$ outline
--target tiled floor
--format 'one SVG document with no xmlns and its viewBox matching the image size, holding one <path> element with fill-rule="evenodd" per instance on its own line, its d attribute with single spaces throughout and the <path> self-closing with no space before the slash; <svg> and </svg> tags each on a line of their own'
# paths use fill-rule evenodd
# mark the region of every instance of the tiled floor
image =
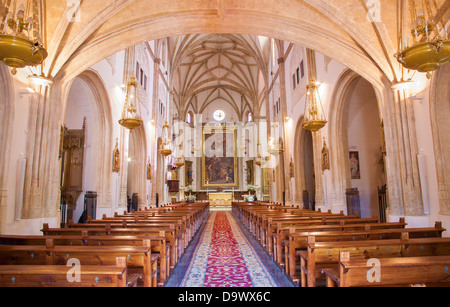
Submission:
<svg viewBox="0 0 450 307">
<path fill-rule="evenodd" d="M 238 219 L 235 219 L 236 223 L 240 226 L 241 231 L 253 248 L 272 277 L 275 280 L 279 287 L 293 287 L 293 285 L 286 277 L 280 268 L 276 265 L 263 247 L 254 238 L 240 223 Z M 204 223 L 188 247 L 175 269 L 172 273 L 170 278 L 166 284 L 166 287 L 178 287 L 181 283 L 190 265 L 194 252 L 204 230 L 206 223 Z M 217 210 L 231 211 L 231 208 L 215 208 L 210 211 L 219 211 Z"/>
</svg>

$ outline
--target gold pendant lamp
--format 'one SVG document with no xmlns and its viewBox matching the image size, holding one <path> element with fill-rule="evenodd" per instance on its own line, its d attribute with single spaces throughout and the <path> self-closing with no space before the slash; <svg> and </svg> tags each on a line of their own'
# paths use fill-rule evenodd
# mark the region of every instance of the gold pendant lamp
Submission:
<svg viewBox="0 0 450 307">
<path fill-rule="evenodd" d="M 257 157 L 255 159 L 255 164 L 259 166 L 261 166 L 263 162 L 263 159 L 261 155 L 261 144 L 262 143 L 258 142 L 257 147 Z"/>
<path fill-rule="evenodd" d="M 268 142 L 268 151 L 271 155 L 275 156 L 284 153 L 284 149 L 283 149 L 282 145 L 279 144 L 274 137 L 269 137 Z"/>
<path fill-rule="evenodd" d="M 119 124 L 131 131 L 136 128 L 142 125 L 143 121 L 140 115 L 140 104 L 138 98 L 137 84 L 136 80 L 134 76 L 132 76 L 130 82 L 128 82 L 126 92 L 126 97 L 124 107 L 122 113 L 121 119 L 119 120 Z"/>
<path fill-rule="evenodd" d="M 36 66 L 41 64 L 49 54 L 40 42 L 41 34 L 39 16 L 39 8 L 37 0 L 10 0 L 5 2 L 4 12 L 8 12 L 1 16 L 2 23 L 0 25 L 0 60 L 13 69 L 10 71 L 14 76 L 19 68 L 23 68 L 27 66 Z"/>
<path fill-rule="evenodd" d="M 399 36 L 401 37 L 399 51 L 394 55 L 404 68 L 421 72 L 426 73 L 428 78 L 430 77 L 432 72 L 450 60 L 450 42 L 448 38 L 448 32 L 437 5 L 436 0 L 408 0 L 410 19 L 410 30 L 403 30 L 407 26 L 402 26 L 402 30 Z M 406 23 L 406 15 L 401 23 Z"/>
<path fill-rule="evenodd" d="M 159 153 L 165 157 L 166 157 L 172 154 L 172 142 L 170 141 L 169 126 L 167 121 L 166 121 L 164 127 L 163 125 L 163 130 L 162 132 L 163 136 L 163 140 L 161 144 L 159 149 Z"/>
<path fill-rule="evenodd" d="M 310 78 L 309 84 L 307 85 L 307 89 L 305 107 L 305 112 L 303 126 L 304 129 L 316 132 L 323 128 L 327 123 L 327 122 L 323 108 L 318 90 L 318 83 Z"/>
<path fill-rule="evenodd" d="M 183 154 L 183 148 L 182 144 L 179 145 L 179 150 L 177 158 L 176 156 L 176 161 L 174 162 L 174 166 L 177 166 L 175 167 L 180 168 L 185 165 L 185 158 Z"/>
</svg>

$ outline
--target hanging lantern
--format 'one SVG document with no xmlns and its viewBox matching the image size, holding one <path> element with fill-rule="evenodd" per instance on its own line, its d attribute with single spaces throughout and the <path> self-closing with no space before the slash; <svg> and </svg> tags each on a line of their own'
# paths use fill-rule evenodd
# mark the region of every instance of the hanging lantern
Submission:
<svg viewBox="0 0 450 307">
<path fill-rule="evenodd" d="M 263 156 L 262 154 L 261 143 L 258 142 L 257 149 L 257 156 L 255 159 L 255 164 L 261 167 L 261 168 L 265 168 L 268 167 L 268 163 L 270 159 L 270 157 L 268 156 Z M 275 155 L 275 150 L 274 153 Z M 278 150 L 277 152 L 279 152 Z"/>
<path fill-rule="evenodd" d="M 261 166 L 263 162 L 263 160 L 261 154 L 261 146 L 260 142 L 258 142 L 257 147 L 257 155 L 255 159 L 255 164 L 259 166 Z"/>
<path fill-rule="evenodd" d="M 268 151 L 270 154 L 275 156 L 276 155 L 282 154 L 284 151 L 284 150 L 277 141 L 273 137 L 269 137 L 268 144 Z"/>
<path fill-rule="evenodd" d="M 178 157 L 177 156 L 175 161 L 174 164 L 177 168 L 182 168 L 180 167 L 184 166 L 185 162 L 185 158 L 183 154 L 182 153 L 183 148 L 181 144 L 179 146 L 179 153 L 182 155 Z"/>
<path fill-rule="evenodd" d="M 324 127 L 327 123 L 318 91 L 318 84 L 313 80 L 311 78 L 309 84 L 307 85 L 307 89 L 305 107 L 305 115 L 303 124 L 303 128 L 307 130 L 314 132 L 318 131 Z"/>
<path fill-rule="evenodd" d="M 431 72 L 437 69 L 450 60 L 450 42 L 448 38 L 448 32 L 437 5 L 436 0 L 423 0 L 421 6 L 417 5 L 415 0 L 409 0 L 410 22 L 410 33 L 406 34 L 402 32 L 400 35 L 401 39 L 398 53 L 394 55 L 401 64 L 407 69 L 427 73 L 427 77 L 431 77 Z"/>
<path fill-rule="evenodd" d="M 143 122 L 143 121 L 140 115 L 140 104 L 138 99 L 137 84 L 136 80 L 134 76 L 132 76 L 130 82 L 127 83 L 126 97 L 121 119 L 119 120 L 119 124 L 131 131 L 136 128 L 140 126 Z"/>
<path fill-rule="evenodd" d="M 14 0 L 13 3 L 7 1 L 3 11 L 7 12 L 6 16 L 2 16 L 2 22 L 0 25 L 0 60 L 13 69 L 10 71 L 14 76 L 19 68 L 23 68 L 27 66 L 36 66 L 41 64 L 48 55 L 47 51 L 43 47 L 40 41 L 41 35 L 39 20 L 39 9 L 37 0 L 30 0 L 26 1 Z"/>
<path fill-rule="evenodd" d="M 178 168 L 182 168 L 180 167 L 184 166 L 185 162 L 185 158 L 183 157 L 178 157 L 174 163 L 174 165 Z"/>
<path fill-rule="evenodd" d="M 160 154 L 166 157 L 172 154 L 172 144 L 169 137 L 169 126 L 167 121 L 166 121 L 164 126 L 163 127 L 163 140 L 160 146 L 159 151 Z"/>
</svg>

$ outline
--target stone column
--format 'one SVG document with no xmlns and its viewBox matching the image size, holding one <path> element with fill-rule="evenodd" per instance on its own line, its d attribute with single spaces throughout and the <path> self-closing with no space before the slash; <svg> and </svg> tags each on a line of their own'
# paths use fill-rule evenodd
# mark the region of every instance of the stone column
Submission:
<svg viewBox="0 0 450 307">
<path fill-rule="evenodd" d="M 312 132 L 313 150 L 314 167 L 315 179 L 315 207 L 317 211 L 320 207 L 324 211 L 325 204 L 322 174 L 323 174 L 322 165 L 322 148 L 323 142 L 321 130 L 316 132 Z"/>
<path fill-rule="evenodd" d="M 159 106 L 159 67 L 162 60 L 158 58 L 153 59 L 154 63 L 153 72 L 153 95 L 152 99 L 153 109 L 152 117 L 154 121 L 155 127 L 155 132 L 152 149 L 152 161 L 153 169 L 151 181 L 152 189 L 150 204 L 156 204 L 156 193 L 160 193 L 157 189 L 158 181 L 162 179 L 157 177 L 158 173 L 157 171 L 159 150 L 158 145 L 158 133 L 157 129 L 159 120 L 159 114 L 158 110 Z M 162 199 L 162 195 L 159 196 L 160 205 Z"/>
<path fill-rule="evenodd" d="M 422 199 L 417 159 L 418 151 L 414 110 L 411 99 L 409 99 L 408 89 L 403 87 L 401 83 L 392 87 L 394 100 L 394 115 L 393 122 L 395 126 L 390 129 L 395 135 L 387 135 L 386 138 L 391 138 L 390 142 L 391 148 L 387 147 L 387 154 L 386 158 L 388 161 L 387 165 L 392 167 L 394 164 L 399 172 L 397 175 L 400 179 L 401 191 L 396 195 L 389 195 L 389 215 L 400 216 L 420 216 L 424 215 L 424 209 Z M 388 186 L 392 185 L 393 178 L 387 178 L 391 182 Z M 389 194 L 394 191 L 388 191 Z"/>
<path fill-rule="evenodd" d="M 129 135 L 130 133 L 127 128 L 120 126 L 119 146 L 120 160 L 120 169 L 119 173 L 120 177 L 120 181 L 119 202 L 118 201 L 119 210 L 126 210 L 127 206 L 128 166 Z M 134 65 L 135 51 L 134 47 L 126 49 L 126 52 L 125 50 L 124 68 L 123 83 L 127 85 L 130 80 L 132 75 L 134 75 Z"/>
<path fill-rule="evenodd" d="M 58 117 L 53 117 L 51 113 L 55 112 L 51 106 L 50 86 L 40 86 L 38 91 L 30 97 L 30 108 L 27 135 L 26 155 L 27 165 L 25 176 L 25 183 L 24 202 L 22 208 L 22 219 L 33 219 L 45 217 L 56 217 L 57 213 L 57 209 L 56 204 L 52 202 L 58 194 L 59 181 L 51 176 L 46 176 L 52 169 L 57 167 L 59 160 L 52 161 L 51 148 L 50 144 L 51 140 L 50 132 Z"/>
<path fill-rule="evenodd" d="M 323 143 L 322 134 L 320 130 L 316 132 L 312 132 L 314 168 L 315 178 L 315 204 L 316 210 L 325 207 L 325 202 L 322 177 L 323 172 L 322 167 L 322 147 Z M 307 49 L 307 62 L 308 68 L 309 78 L 317 81 L 317 74 L 315 58 L 315 53 L 312 49 Z"/>
<path fill-rule="evenodd" d="M 128 154 L 129 132 L 126 128 L 122 127 L 120 129 L 119 145 L 120 163 L 120 172 L 119 170 L 120 182 L 119 201 L 118 205 L 120 210 L 127 210 L 127 187 L 128 163 L 127 158 L 128 160 Z"/>
<path fill-rule="evenodd" d="M 271 119 L 271 114 L 270 99 L 269 94 L 270 96 L 270 90 L 267 89 L 264 93 L 264 98 L 266 106 L 266 121 L 267 119 L 266 126 L 267 130 L 266 135 L 267 133 L 267 139 L 263 140 L 260 140 L 261 146 L 263 148 L 263 142 L 265 142 L 265 146 L 264 147 L 267 147 L 268 137 L 270 137 L 271 133 L 271 123 L 270 125 Z M 273 175 L 272 169 L 268 169 L 268 182 L 272 184 L 274 180 Z M 271 188 L 269 188 L 269 194 L 270 192 L 269 201 L 275 201 L 273 193 Z M 262 152 L 261 155 L 264 157 Z M 270 158 L 270 153 L 269 156 Z"/>
<path fill-rule="evenodd" d="M 290 183 L 289 166 L 290 159 L 289 155 L 290 151 L 289 140 L 288 134 L 286 130 L 286 123 L 285 121 L 288 116 L 287 106 L 286 89 L 286 85 L 285 58 L 281 56 L 278 60 L 279 70 L 280 96 L 282 119 L 282 134 L 284 142 L 283 144 L 284 148 L 283 157 L 283 162 L 284 162 L 282 166 L 283 170 L 283 183 L 282 181 L 283 191 L 281 192 L 285 192 L 285 197 L 286 203 L 291 201 L 290 196 L 290 190 L 289 181 Z"/>
<path fill-rule="evenodd" d="M 13 96 L 12 81 L 13 80 L 9 71 L 5 65 L 0 66 L 0 90 L 1 94 L 0 103 L 0 119 L 1 123 L 0 136 L 0 233 L 5 232 L 7 221 L 6 222 L 8 202 L 8 190 L 7 186 L 9 179 L 9 170 L 12 136 L 12 132 L 14 121 L 14 110 L 15 100 Z"/>
</svg>

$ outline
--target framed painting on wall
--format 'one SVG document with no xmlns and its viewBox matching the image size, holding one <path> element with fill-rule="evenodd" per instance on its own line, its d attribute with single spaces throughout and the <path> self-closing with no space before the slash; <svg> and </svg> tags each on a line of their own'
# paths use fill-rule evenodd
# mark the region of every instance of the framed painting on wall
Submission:
<svg viewBox="0 0 450 307">
<path fill-rule="evenodd" d="M 185 161 L 185 165 L 186 177 L 185 175 L 186 181 L 186 185 L 191 185 L 193 181 L 193 165 L 192 161 Z"/>
<path fill-rule="evenodd" d="M 253 185 L 254 183 L 254 172 L 253 165 L 254 161 L 252 160 L 248 161 L 246 161 L 246 163 L 247 169 L 246 167 L 247 173 L 247 184 Z"/>
<path fill-rule="evenodd" d="M 203 130 L 203 141 L 202 164 L 202 184 L 203 188 L 218 187 L 238 188 L 237 155 L 237 149 L 236 145 L 237 137 L 237 130 L 234 128 L 223 128 L 219 125 L 218 129 L 206 126 Z"/>
<path fill-rule="evenodd" d="M 351 179 L 361 179 L 360 170 L 359 156 L 359 152 L 357 151 L 350 151 L 349 153 L 349 157 L 350 169 Z"/>
</svg>

